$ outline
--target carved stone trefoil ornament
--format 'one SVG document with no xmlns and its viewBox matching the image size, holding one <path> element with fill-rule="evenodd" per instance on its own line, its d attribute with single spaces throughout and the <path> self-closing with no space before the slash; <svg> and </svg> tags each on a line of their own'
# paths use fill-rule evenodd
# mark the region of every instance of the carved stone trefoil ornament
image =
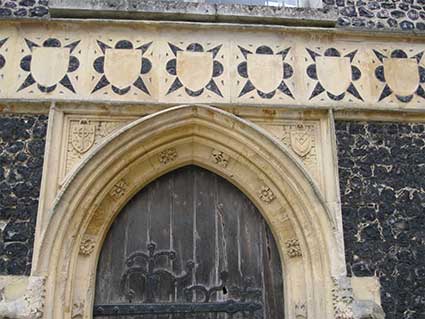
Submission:
<svg viewBox="0 0 425 319">
<path fill-rule="evenodd" d="M 292 258 L 297 257 L 301 257 L 302 255 L 301 247 L 299 243 L 298 239 L 289 239 L 291 240 L 287 240 L 285 244 L 286 244 L 287 252 L 288 256 Z"/>
<path fill-rule="evenodd" d="M 124 196 L 128 188 L 128 187 L 127 183 L 123 180 L 121 180 L 115 184 L 109 194 L 114 200 L 118 200 L 123 196 Z"/>
<path fill-rule="evenodd" d="M 84 315 L 84 303 L 82 302 L 77 302 L 73 304 L 72 315 L 71 319 L 82 319 Z"/>
<path fill-rule="evenodd" d="M 170 148 L 163 151 L 159 154 L 159 162 L 165 165 L 173 161 L 177 158 L 177 150 L 174 148 Z"/>
<path fill-rule="evenodd" d="M 307 309 L 305 304 L 303 303 L 297 303 L 295 306 L 295 318 L 298 319 L 307 319 Z"/>
<path fill-rule="evenodd" d="M 226 168 L 228 165 L 230 160 L 230 156 L 221 151 L 214 149 L 212 152 L 212 160 L 215 164 L 224 167 L 222 168 Z"/>
<path fill-rule="evenodd" d="M 313 139 L 309 131 L 304 124 L 300 123 L 301 124 L 298 124 L 295 130 L 290 132 L 290 134 L 291 146 L 294 152 L 301 157 L 304 157 L 309 154 L 312 148 L 313 144 Z"/>
<path fill-rule="evenodd" d="M 271 203 L 275 198 L 275 196 L 270 187 L 263 185 L 265 186 L 262 186 L 259 192 L 259 198 L 265 202 L 267 203 Z"/>
<path fill-rule="evenodd" d="M 94 251 L 96 242 L 95 243 L 95 239 L 93 236 L 85 235 L 84 236 L 81 242 L 80 247 L 79 253 L 82 255 L 88 256 Z"/>
<path fill-rule="evenodd" d="M 83 154 L 87 152 L 95 143 L 96 127 L 87 120 L 81 120 L 78 124 L 73 126 L 71 134 L 71 143 L 73 147 L 78 153 Z"/>
</svg>

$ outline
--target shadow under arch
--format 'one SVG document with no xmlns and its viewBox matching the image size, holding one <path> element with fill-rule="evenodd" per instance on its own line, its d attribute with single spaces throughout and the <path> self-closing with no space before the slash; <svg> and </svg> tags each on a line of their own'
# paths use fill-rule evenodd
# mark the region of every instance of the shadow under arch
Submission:
<svg viewBox="0 0 425 319">
<path fill-rule="evenodd" d="M 43 318 L 55 319 L 70 318 L 74 304 L 82 304 L 84 318 L 91 318 L 97 262 L 102 244 L 110 225 L 122 208 L 137 192 L 154 179 L 179 167 L 194 164 L 209 170 L 227 179 L 246 195 L 259 210 L 267 222 L 275 238 L 284 268 L 286 318 L 295 318 L 295 305 L 304 304 L 310 318 L 333 318 L 331 299 L 332 277 L 345 269 L 344 260 L 340 256 L 341 247 L 335 235 L 335 224 L 318 189 L 299 161 L 282 145 L 268 133 L 254 124 L 217 108 L 200 105 L 188 105 L 170 108 L 134 121 L 113 134 L 89 154 L 67 180 L 49 212 L 46 225 L 40 232 L 34 254 L 32 276 L 47 276 L 45 309 Z M 298 241 L 302 254 L 293 259 L 289 257 L 286 242 L 294 239 Z"/>
</svg>

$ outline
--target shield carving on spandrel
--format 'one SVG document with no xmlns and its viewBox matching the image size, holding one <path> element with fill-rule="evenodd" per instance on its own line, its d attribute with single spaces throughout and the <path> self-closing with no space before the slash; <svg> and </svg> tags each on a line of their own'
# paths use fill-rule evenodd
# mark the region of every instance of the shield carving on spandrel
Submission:
<svg viewBox="0 0 425 319">
<path fill-rule="evenodd" d="M 313 138 L 310 133 L 304 125 L 299 125 L 296 130 L 291 132 L 290 136 L 291 142 L 291 146 L 294 152 L 301 157 L 303 157 L 310 153 L 311 150 L 313 145 Z"/>
<path fill-rule="evenodd" d="M 94 145 L 95 141 L 95 132 L 96 130 L 95 125 L 91 124 L 90 122 L 85 120 L 81 120 L 78 124 L 76 124 L 72 127 L 71 142 L 74 149 L 81 154 L 85 153 Z"/>
<path fill-rule="evenodd" d="M 187 88 L 193 91 L 198 91 L 204 88 L 209 83 L 212 78 L 213 72 L 213 57 L 211 52 L 177 52 L 177 63 L 176 68 L 177 76 L 184 85 Z"/>
<path fill-rule="evenodd" d="M 282 56 L 277 55 L 255 54 L 248 54 L 247 61 L 248 77 L 257 90 L 265 93 L 269 93 L 277 89 L 281 83 L 283 79 L 283 65 Z"/>
<path fill-rule="evenodd" d="M 352 81 L 352 73 L 350 59 L 346 57 L 327 57 L 316 57 L 316 64 L 318 80 L 325 89 L 332 94 L 336 95 L 340 95 L 347 91 Z"/>
<path fill-rule="evenodd" d="M 106 49 L 105 56 L 104 71 L 106 77 L 111 84 L 120 89 L 126 88 L 132 85 L 138 78 L 140 76 L 142 64 L 142 54 L 141 50 L 127 49 Z"/>
<path fill-rule="evenodd" d="M 63 79 L 67 72 L 69 65 L 70 55 L 70 51 L 68 48 L 48 47 L 36 47 L 32 53 L 31 68 L 31 73 L 37 83 L 43 86 L 49 87 L 53 86 L 57 84 Z"/>
<path fill-rule="evenodd" d="M 385 79 L 389 87 L 397 94 L 403 96 L 411 95 L 417 90 L 419 83 L 419 73 L 417 61 L 415 59 L 395 58 L 388 58 L 383 60 Z"/>
</svg>

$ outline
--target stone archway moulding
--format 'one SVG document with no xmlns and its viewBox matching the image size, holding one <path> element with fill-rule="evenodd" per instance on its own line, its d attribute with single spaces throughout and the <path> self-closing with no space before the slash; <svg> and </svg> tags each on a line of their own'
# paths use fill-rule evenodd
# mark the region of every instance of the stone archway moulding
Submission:
<svg viewBox="0 0 425 319">
<path fill-rule="evenodd" d="M 91 318 L 98 257 L 106 234 L 115 217 L 132 196 L 151 181 L 172 170 L 190 164 L 201 166 L 218 174 L 230 181 L 249 197 L 267 220 L 276 239 L 284 270 L 286 318 L 335 318 L 335 309 L 341 312 L 348 311 L 343 306 L 335 307 L 336 294 L 334 278 L 345 277 L 345 267 L 340 238 L 334 220 L 317 188 L 298 160 L 268 133 L 250 122 L 213 107 L 192 105 L 171 108 L 132 122 L 109 137 L 89 154 L 64 184 L 37 235 L 34 253 L 32 276 L 45 278 L 46 295 L 43 309 L 36 309 L 42 318 L 49 319 Z"/>
</svg>

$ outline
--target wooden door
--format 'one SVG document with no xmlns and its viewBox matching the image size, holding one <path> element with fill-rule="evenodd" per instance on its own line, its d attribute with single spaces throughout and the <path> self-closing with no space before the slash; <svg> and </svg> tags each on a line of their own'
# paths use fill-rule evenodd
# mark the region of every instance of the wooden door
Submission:
<svg viewBox="0 0 425 319">
<path fill-rule="evenodd" d="M 210 319 L 247 318 L 284 319 L 283 282 L 280 258 L 275 243 L 268 226 L 257 209 L 247 197 L 222 177 L 196 166 L 187 166 L 159 178 L 140 191 L 125 207 L 113 223 L 105 241 L 98 264 L 94 314 L 95 318 L 147 318 L 151 319 L 174 318 L 206 318 Z"/>
</svg>

